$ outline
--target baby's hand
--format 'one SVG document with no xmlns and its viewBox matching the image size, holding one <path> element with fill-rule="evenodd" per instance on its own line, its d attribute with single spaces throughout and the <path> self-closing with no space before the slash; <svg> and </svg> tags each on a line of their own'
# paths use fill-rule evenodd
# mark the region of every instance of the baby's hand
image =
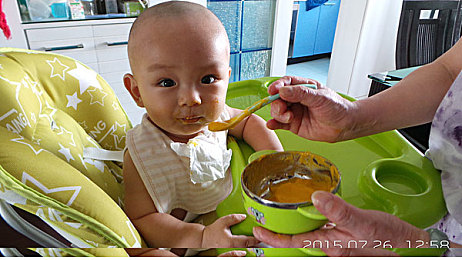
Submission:
<svg viewBox="0 0 462 260">
<path fill-rule="evenodd" d="M 246 218 L 246 214 L 231 214 L 220 218 L 210 225 L 205 227 L 203 232 L 202 239 L 202 248 L 246 248 L 254 246 L 260 242 L 252 236 L 236 235 L 231 234 L 230 227 L 241 222 Z"/>
</svg>

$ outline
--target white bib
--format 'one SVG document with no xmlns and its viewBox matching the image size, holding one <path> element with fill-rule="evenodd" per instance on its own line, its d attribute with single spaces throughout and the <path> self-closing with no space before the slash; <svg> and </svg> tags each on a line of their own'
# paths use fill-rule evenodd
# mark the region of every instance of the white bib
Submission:
<svg viewBox="0 0 462 260">
<path fill-rule="evenodd" d="M 127 132 L 127 146 L 137 170 L 159 213 L 169 213 L 176 208 L 180 208 L 195 214 L 203 214 L 215 210 L 218 204 L 228 196 L 232 189 L 232 179 L 229 167 L 231 154 L 226 148 L 227 131 L 211 135 L 206 132 L 193 139 L 187 144 L 179 144 L 174 142 L 152 123 L 148 119 L 147 115 L 144 115 L 141 124 Z M 223 121 L 229 119 L 228 113 L 224 113 L 219 119 Z"/>
<path fill-rule="evenodd" d="M 171 149 L 181 156 L 189 158 L 190 175 L 192 183 L 204 183 L 209 181 L 213 181 L 224 178 L 227 170 L 228 170 L 231 159 L 232 151 L 227 149 L 226 143 L 223 145 L 219 143 L 226 140 L 226 133 L 216 132 L 211 132 L 205 129 L 205 132 L 200 134 L 194 138 L 189 140 L 187 144 L 176 142 L 172 142 L 170 145 Z"/>
</svg>

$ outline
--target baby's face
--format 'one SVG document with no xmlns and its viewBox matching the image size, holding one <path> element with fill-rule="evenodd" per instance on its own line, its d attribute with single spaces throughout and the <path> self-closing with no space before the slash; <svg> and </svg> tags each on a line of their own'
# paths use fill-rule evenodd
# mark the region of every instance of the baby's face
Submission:
<svg viewBox="0 0 462 260">
<path fill-rule="evenodd" d="M 138 85 L 142 102 L 151 120 L 159 127 L 164 130 L 169 137 L 175 140 L 189 139 L 205 128 L 207 124 L 217 120 L 224 108 L 227 88 L 230 74 L 229 61 L 229 50 L 227 46 L 227 39 L 222 37 L 211 37 L 207 30 L 195 28 L 186 28 L 182 26 L 175 26 L 175 20 L 152 29 L 155 37 L 144 37 L 143 51 L 139 56 L 139 61 L 134 76 Z M 161 32 L 155 31 L 161 28 Z"/>
</svg>

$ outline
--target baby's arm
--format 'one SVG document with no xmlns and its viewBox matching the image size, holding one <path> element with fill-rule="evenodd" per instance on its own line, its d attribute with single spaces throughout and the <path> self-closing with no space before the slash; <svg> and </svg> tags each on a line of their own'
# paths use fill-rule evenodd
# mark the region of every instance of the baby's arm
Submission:
<svg viewBox="0 0 462 260">
<path fill-rule="evenodd" d="M 229 130 L 230 134 L 238 138 L 242 139 L 250 145 L 253 149 L 257 151 L 262 150 L 270 150 L 283 151 L 283 148 L 275 132 L 267 128 L 265 120 L 255 114 L 251 114 L 251 115 L 242 121 L 233 128 Z M 242 110 L 237 109 L 226 106 L 226 107 L 231 117 L 233 117 L 241 113 Z"/>
<path fill-rule="evenodd" d="M 148 248 L 126 248 L 125 250 L 129 255 L 131 257 L 177 257 L 179 256 L 167 250 Z"/>
<path fill-rule="evenodd" d="M 201 248 L 202 234 L 204 226 L 199 224 L 192 224 L 183 222 L 168 214 L 158 213 L 154 204 L 139 175 L 128 151 L 124 155 L 124 160 L 123 171 L 125 187 L 125 211 L 127 215 L 141 234 L 147 243 L 149 247 L 173 247 L 177 248 L 186 247 L 194 247 Z"/>
<path fill-rule="evenodd" d="M 158 213 L 156 208 L 138 173 L 130 155 L 128 151 L 124 154 L 124 162 L 123 171 L 125 187 L 125 212 L 145 240 L 149 247 L 160 248 L 182 248 L 237 247 L 244 247 L 253 246 L 259 242 L 253 237 L 241 236 L 235 236 L 231 234 L 229 227 L 242 221 L 245 219 L 245 215 L 238 214 L 234 214 L 222 217 L 209 226 L 193 223 L 187 223 L 180 220 L 171 215 L 163 213 Z"/>
</svg>

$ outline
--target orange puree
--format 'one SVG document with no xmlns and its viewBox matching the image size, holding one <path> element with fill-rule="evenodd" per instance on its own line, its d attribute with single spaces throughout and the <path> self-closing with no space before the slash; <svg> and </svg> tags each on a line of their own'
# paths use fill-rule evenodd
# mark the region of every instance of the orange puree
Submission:
<svg viewBox="0 0 462 260">
<path fill-rule="evenodd" d="M 235 125 L 240 122 L 245 118 L 249 116 L 255 111 L 261 108 L 265 101 L 268 101 L 264 99 L 263 99 L 259 101 L 258 101 L 251 106 L 242 111 L 240 114 L 230 119 L 223 122 L 212 122 L 208 125 L 208 129 L 215 132 L 217 131 L 221 131 L 234 128 Z"/>
<path fill-rule="evenodd" d="M 208 125 L 208 129 L 215 132 L 217 131 L 221 131 L 234 128 L 234 126 L 240 122 L 245 118 L 251 114 L 248 110 L 247 108 L 246 110 L 244 110 L 237 116 L 223 122 L 212 122 Z"/>
<path fill-rule="evenodd" d="M 224 122 L 212 122 L 208 125 L 208 129 L 211 131 L 222 131 L 227 129 L 225 128 L 229 125 L 229 121 L 231 120 L 227 120 Z"/>
<path fill-rule="evenodd" d="M 324 178 L 310 179 L 304 179 L 295 177 L 290 179 L 279 182 L 275 184 L 270 184 L 269 188 L 270 190 L 270 196 L 264 199 L 270 200 L 275 202 L 286 203 L 292 203 L 311 202 L 311 196 L 313 192 L 317 190 L 321 190 L 330 191 L 331 187 L 331 181 L 329 177 Z"/>
</svg>

